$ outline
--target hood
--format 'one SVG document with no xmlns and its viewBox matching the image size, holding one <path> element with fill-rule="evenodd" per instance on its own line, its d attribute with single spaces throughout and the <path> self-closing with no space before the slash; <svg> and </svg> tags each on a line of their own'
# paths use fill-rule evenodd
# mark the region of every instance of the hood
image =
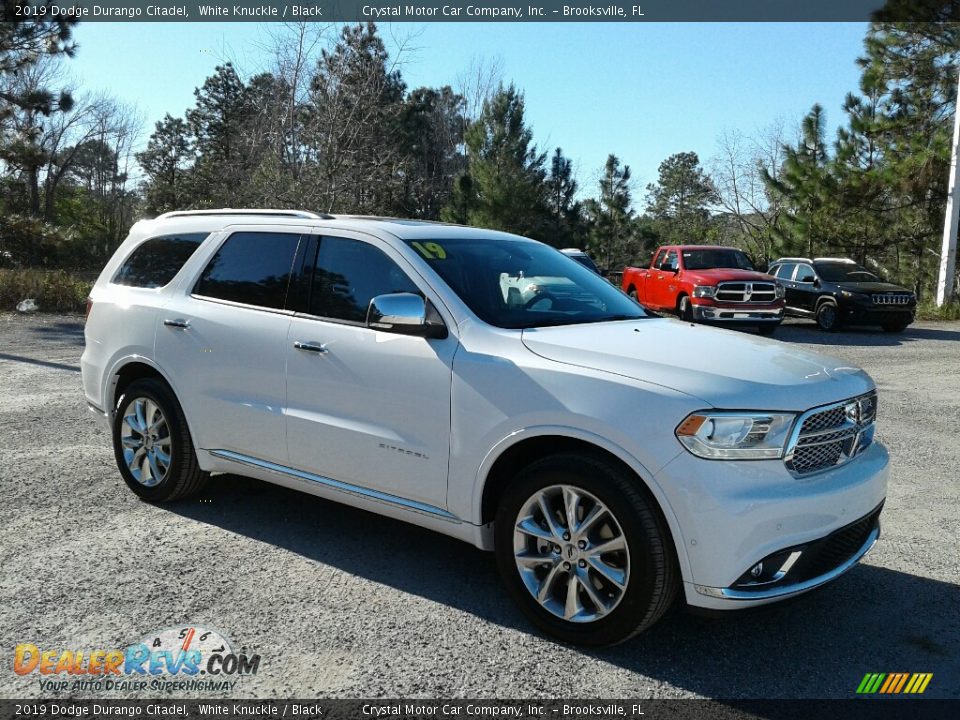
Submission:
<svg viewBox="0 0 960 720">
<path fill-rule="evenodd" d="M 798 349 L 792 345 L 736 331 L 689 324 L 670 319 L 651 319 L 528 329 L 522 335 L 524 346 L 538 355 L 557 362 L 611 373 L 670 388 L 697 398 L 716 408 L 798 411 L 859 395 L 873 389 L 874 383 L 865 372 L 839 359 Z"/>
<path fill-rule="evenodd" d="M 892 283 L 882 282 L 849 282 L 845 281 L 837 284 L 838 288 L 852 292 L 869 294 L 894 292 L 903 293 L 912 293 L 912 291 Z"/>
<path fill-rule="evenodd" d="M 713 283 L 725 281 L 762 282 L 776 282 L 776 279 L 769 275 L 756 271 L 728 268 L 713 268 L 715 269 L 692 270 L 683 270 L 684 279 L 699 278 L 706 282 Z"/>
</svg>

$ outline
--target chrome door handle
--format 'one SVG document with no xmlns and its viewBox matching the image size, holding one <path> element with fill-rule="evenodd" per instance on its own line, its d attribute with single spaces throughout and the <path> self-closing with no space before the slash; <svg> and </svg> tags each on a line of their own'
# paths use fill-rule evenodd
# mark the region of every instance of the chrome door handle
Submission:
<svg viewBox="0 0 960 720">
<path fill-rule="evenodd" d="M 293 345 L 296 349 L 321 354 L 326 354 L 328 350 L 325 344 L 319 344 L 308 342 L 294 341 Z"/>
<path fill-rule="evenodd" d="M 190 324 L 188 320 L 177 318 L 179 319 L 164 319 L 162 323 L 166 326 L 180 329 L 185 329 L 189 328 Z"/>
</svg>

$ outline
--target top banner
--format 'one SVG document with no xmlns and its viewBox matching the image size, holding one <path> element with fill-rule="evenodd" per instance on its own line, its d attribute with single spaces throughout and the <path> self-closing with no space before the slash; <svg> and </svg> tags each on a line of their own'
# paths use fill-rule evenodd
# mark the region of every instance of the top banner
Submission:
<svg viewBox="0 0 960 720">
<path fill-rule="evenodd" d="M 206 21 L 257 22 L 344 22 L 367 21 L 392 22 L 621 22 L 840 22 L 844 21 L 957 22 L 960 18 L 960 0 L 635 0 L 605 4 L 580 2 L 487 0 L 428 0 L 424 2 L 372 2 L 368 0 L 240 0 L 233 2 L 182 0 L 64 0 L 58 3 L 47 0 L 4 0 L 5 21 L 42 21 L 75 20 L 84 22 L 161 21 L 201 22 Z"/>
</svg>

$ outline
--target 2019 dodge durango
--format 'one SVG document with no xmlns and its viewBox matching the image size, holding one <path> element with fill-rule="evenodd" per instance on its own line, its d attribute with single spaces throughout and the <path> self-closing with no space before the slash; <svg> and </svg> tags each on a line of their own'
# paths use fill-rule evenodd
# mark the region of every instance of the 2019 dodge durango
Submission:
<svg viewBox="0 0 960 720">
<path fill-rule="evenodd" d="M 876 542 L 887 483 L 887 451 L 873 439 L 878 397 L 870 376 L 844 362 L 761 338 L 653 316 L 588 268 L 545 244 L 501 232 L 424 222 L 322 215 L 298 211 L 221 211 L 172 212 L 135 225 L 92 289 L 82 359 L 83 386 L 90 409 L 110 430 L 120 476 L 146 502 L 171 502 L 197 493 L 210 473 L 236 473 L 297 489 L 422 526 L 494 551 L 507 590 L 537 627 L 563 640 L 596 646 L 620 642 L 654 624 L 679 595 L 692 606 L 727 610 L 773 602 L 817 587 L 850 569 Z M 503 276 L 557 278 L 577 291 L 556 294 L 546 285 L 521 303 L 501 281 Z"/>
</svg>

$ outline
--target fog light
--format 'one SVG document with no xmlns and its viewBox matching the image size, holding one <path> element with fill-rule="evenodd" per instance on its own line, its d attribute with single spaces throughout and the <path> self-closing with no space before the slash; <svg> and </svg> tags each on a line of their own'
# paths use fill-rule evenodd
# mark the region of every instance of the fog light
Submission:
<svg viewBox="0 0 960 720">
<path fill-rule="evenodd" d="M 763 573 L 763 563 L 761 562 L 755 565 L 750 571 L 751 576 L 755 578 L 761 577 Z"/>
</svg>

